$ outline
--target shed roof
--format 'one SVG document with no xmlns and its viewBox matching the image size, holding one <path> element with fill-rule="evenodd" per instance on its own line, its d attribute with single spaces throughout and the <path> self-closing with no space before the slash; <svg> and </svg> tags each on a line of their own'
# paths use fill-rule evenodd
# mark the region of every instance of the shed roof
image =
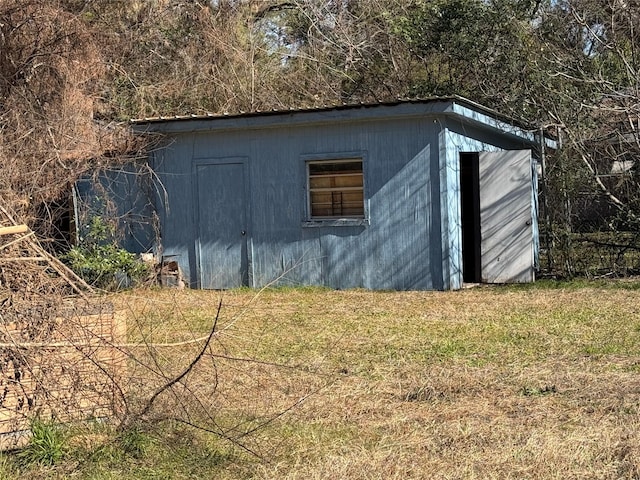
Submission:
<svg viewBox="0 0 640 480">
<path fill-rule="evenodd" d="M 139 132 L 150 132 L 173 133 L 203 131 L 273 127 L 284 125 L 333 123 L 340 120 L 367 119 L 386 117 L 407 117 L 431 114 L 455 117 L 464 122 L 500 131 L 504 134 L 532 143 L 537 143 L 536 134 L 539 130 L 531 125 L 500 113 L 494 110 L 460 96 L 448 96 L 398 100 L 373 103 L 343 104 L 309 108 L 213 114 L 148 117 L 130 120 L 134 129 Z M 546 137 L 546 144 L 555 149 L 555 142 Z"/>
</svg>

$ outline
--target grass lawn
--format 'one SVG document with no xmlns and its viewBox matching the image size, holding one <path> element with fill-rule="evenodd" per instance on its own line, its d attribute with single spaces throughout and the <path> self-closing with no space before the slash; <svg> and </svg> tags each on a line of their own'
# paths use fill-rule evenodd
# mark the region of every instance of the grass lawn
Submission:
<svg viewBox="0 0 640 480">
<path fill-rule="evenodd" d="M 573 479 L 640 479 L 640 283 L 538 283 L 532 286 L 474 288 L 456 292 L 400 292 L 338 291 L 308 288 L 217 292 L 157 290 L 121 293 L 109 299 L 128 323 L 129 342 L 141 342 L 129 367 L 130 379 L 126 386 L 132 412 L 141 411 L 160 386 L 182 372 L 202 349 L 203 340 L 213 325 L 219 301 L 222 306 L 212 342 L 197 365 L 174 386 L 158 396 L 141 421 L 118 433 L 108 425 L 72 427 L 65 431 L 64 455 L 54 466 L 39 466 L 10 455 L 0 456 L 0 477 L 115 479 L 197 478 L 236 479 Z M 172 347 L 156 344 L 186 342 Z"/>
</svg>

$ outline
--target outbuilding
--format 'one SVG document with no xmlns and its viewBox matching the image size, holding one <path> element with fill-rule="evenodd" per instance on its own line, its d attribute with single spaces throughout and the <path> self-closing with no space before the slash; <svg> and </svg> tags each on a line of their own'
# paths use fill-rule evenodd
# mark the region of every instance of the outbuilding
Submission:
<svg viewBox="0 0 640 480">
<path fill-rule="evenodd" d="M 259 287 L 271 284 L 328 286 L 335 289 L 354 288 L 408 290 L 444 290 L 461 288 L 464 282 L 508 283 L 534 281 L 538 243 L 536 205 L 537 183 L 535 152 L 540 150 L 541 140 L 534 130 L 464 98 L 451 97 L 297 110 L 134 120 L 135 131 L 161 133 L 165 139 L 164 146 L 152 152 L 149 162 L 162 187 L 152 203 L 159 219 L 159 238 L 149 247 L 178 263 L 187 281 L 193 288 L 224 289 L 242 286 Z"/>
</svg>

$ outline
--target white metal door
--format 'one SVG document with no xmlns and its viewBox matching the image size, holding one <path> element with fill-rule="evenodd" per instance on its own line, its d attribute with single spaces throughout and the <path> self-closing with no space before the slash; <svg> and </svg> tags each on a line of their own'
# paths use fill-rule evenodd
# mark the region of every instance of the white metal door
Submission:
<svg viewBox="0 0 640 480">
<path fill-rule="evenodd" d="M 487 283 L 521 283 L 534 281 L 534 240 L 532 223 L 532 193 L 531 154 L 529 150 L 517 151 L 479 152 L 480 231 L 481 235 L 481 281 Z"/>
</svg>

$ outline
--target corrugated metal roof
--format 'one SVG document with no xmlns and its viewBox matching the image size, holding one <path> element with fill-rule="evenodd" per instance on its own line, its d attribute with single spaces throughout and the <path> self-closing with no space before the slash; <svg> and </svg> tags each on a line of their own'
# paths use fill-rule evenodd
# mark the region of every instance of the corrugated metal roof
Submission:
<svg viewBox="0 0 640 480">
<path fill-rule="evenodd" d="M 461 103 L 513 125 L 528 130 L 534 130 L 532 126 L 521 120 L 515 119 L 460 96 L 435 96 L 420 98 L 402 98 L 392 101 L 374 102 L 346 103 L 305 108 L 274 109 L 264 111 L 258 110 L 250 112 L 241 111 L 232 113 L 228 112 L 169 116 L 147 117 L 129 120 L 131 123 L 139 125 L 144 124 L 180 121 L 250 117 L 289 114 L 293 113 L 316 112 L 365 108 L 373 108 L 381 106 L 393 106 L 403 104 L 415 104 L 447 101 Z"/>
</svg>

